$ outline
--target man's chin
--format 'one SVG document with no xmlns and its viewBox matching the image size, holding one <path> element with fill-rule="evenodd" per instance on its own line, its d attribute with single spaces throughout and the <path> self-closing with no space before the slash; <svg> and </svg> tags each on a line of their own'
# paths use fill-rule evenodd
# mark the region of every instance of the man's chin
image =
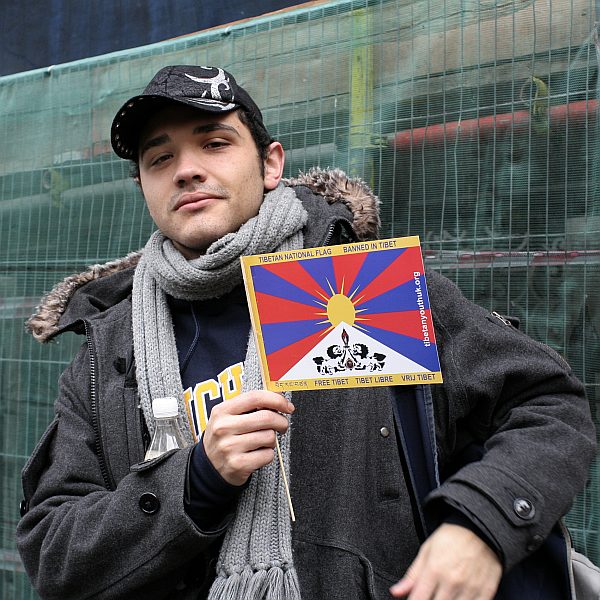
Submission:
<svg viewBox="0 0 600 600">
<path fill-rule="evenodd" d="M 172 240 L 174 245 L 180 252 L 184 256 L 189 259 L 204 255 L 209 247 L 218 240 L 229 233 L 231 228 L 224 224 L 222 219 L 218 219 L 218 222 L 213 223 L 214 227 L 210 227 L 212 219 L 205 219 L 202 224 L 204 226 L 195 229 L 190 228 L 177 231 L 175 235 L 164 234 Z"/>
<path fill-rule="evenodd" d="M 210 246 L 215 242 L 228 233 L 229 232 L 221 232 L 212 236 L 203 236 L 200 241 L 197 236 L 189 240 L 179 240 L 177 241 L 172 239 L 173 244 L 182 255 L 189 260 L 204 255 Z"/>
<path fill-rule="evenodd" d="M 201 246 L 196 243 L 192 245 L 188 245 L 172 240 L 175 247 L 186 259 L 191 260 L 199 257 L 205 254 L 208 248 L 212 242 L 204 246 L 204 245 Z"/>
</svg>

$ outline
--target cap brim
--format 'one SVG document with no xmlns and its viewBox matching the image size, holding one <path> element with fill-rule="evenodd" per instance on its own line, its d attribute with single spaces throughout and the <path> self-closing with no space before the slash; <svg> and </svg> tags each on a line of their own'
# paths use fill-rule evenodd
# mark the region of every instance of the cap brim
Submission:
<svg viewBox="0 0 600 600">
<path fill-rule="evenodd" d="M 211 99 L 195 98 L 174 98 L 157 95 L 139 95 L 128 100 L 117 113 L 113 121 L 111 129 L 111 142 L 113 149 L 118 156 L 125 159 L 136 160 L 139 143 L 139 138 L 141 131 L 150 118 L 161 109 L 171 104 L 182 104 L 194 107 L 204 111 L 218 113 L 225 113 L 239 108 L 239 104 L 215 101 Z"/>
</svg>

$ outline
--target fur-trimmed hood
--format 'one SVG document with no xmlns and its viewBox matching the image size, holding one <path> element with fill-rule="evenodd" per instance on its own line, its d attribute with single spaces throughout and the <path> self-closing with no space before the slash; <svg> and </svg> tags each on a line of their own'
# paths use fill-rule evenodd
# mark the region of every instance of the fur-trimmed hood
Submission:
<svg viewBox="0 0 600 600">
<path fill-rule="evenodd" d="M 314 193 L 324 197 L 329 204 L 342 203 L 352 212 L 352 226 L 359 241 L 377 238 L 380 225 L 379 200 L 361 179 L 348 177 L 344 172 L 338 169 L 326 169 L 314 168 L 305 173 L 301 173 L 295 178 L 284 180 L 286 186 L 305 186 Z M 37 341 L 47 342 L 62 330 L 61 318 L 67 310 L 75 293 L 85 285 L 103 278 L 121 273 L 125 275 L 136 266 L 142 254 L 142 250 L 128 254 L 122 258 L 102 264 L 92 265 L 84 272 L 67 277 L 56 285 L 41 301 L 35 312 L 26 323 L 27 328 Z M 117 292 L 114 299 L 119 299 Z"/>
</svg>

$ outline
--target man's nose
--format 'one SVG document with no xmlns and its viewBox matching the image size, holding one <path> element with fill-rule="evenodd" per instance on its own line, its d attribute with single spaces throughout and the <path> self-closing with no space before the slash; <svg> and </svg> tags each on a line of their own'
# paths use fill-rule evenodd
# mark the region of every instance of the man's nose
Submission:
<svg viewBox="0 0 600 600">
<path fill-rule="evenodd" d="M 183 187 L 195 181 L 204 181 L 206 178 L 206 172 L 197 155 L 192 152 L 187 152 L 180 155 L 177 162 L 177 167 L 174 174 L 174 183 L 179 187 Z"/>
</svg>

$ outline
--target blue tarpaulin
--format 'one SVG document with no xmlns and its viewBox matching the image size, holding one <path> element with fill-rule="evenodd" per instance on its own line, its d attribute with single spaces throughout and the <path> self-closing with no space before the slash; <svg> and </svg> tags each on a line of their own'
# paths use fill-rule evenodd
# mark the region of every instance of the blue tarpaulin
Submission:
<svg viewBox="0 0 600 600">
<path fill-rule="evenodd" d="M 157 42 L 267 13 L 297 4 L 289 0 L 171 0 L 85 0 L 29 0 L 25 2 L 0 2 L 0 75 L 21 72 Z"/>
</svg>

